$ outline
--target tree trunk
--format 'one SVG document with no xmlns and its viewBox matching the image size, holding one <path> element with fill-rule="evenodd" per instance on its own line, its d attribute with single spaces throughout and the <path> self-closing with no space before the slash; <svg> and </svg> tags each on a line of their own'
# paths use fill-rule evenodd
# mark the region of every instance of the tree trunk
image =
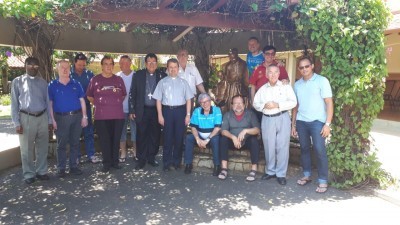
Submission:
<svg viewBox="0 0 400 225">
<path fill-rule="evenodd" d="M 6 68 L 2 68 L 2 94 L 7 94 L 9 93 L 8 89 L 9 91 L 8 84 L 8 75 L 7 70 Z"/>
</svg>

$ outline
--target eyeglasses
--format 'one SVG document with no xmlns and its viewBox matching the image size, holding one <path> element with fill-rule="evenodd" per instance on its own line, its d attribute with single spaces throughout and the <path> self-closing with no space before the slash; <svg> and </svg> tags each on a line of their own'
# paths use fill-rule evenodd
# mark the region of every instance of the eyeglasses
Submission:
<svg viewBox="0 0 400 225">
<path fill-rule="evenodd" d="M 239 102 L 237 103 L 232 103 L 232 105 L 243 105 L 245 103 Z"/>
<path fill-rule="evenodd" d="M 205 100 L 207 101 L 200 102 L 201 105 L 207 103 L 211 101 L 209 100 Z"/>
<path fill-rule="evenodd" d="M 298 70 L 302 70 L 306 68 L 307 70 L 311 65 L 310 64 L 305 66 L 301 66 L 297 67 L 300 69 Z"/>
<path fill-rule="evenodd" d="M 147 64 L 152 65 L 156 65 L 158 63 L 156 62 L 146 62 Z"/>
<path fill-rule="evenodd" d="M 274 56 L 275 54 L 275 52 L 265 52 L 264 55 L 269 56 Z"/>
<path fill-rule="evenodd" d="M 39 67 L 39 65 L 26 65 L 27 68 L 33 68 L 38 69 Z"/>
</svg>

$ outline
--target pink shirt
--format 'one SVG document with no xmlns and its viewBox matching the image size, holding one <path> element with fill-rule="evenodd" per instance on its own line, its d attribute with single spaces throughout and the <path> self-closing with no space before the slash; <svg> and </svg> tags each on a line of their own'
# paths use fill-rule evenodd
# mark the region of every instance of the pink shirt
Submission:
<svg viewBox="0 0 400 225">
<path fill-rule="evenodd" d="M 124 119 L 123 105 L 123 101 L 126 95 L 127 95 L 124 83 L 121 77 L 114 75 L 108 78 L 106 78 L 100 74 L 93 77 L 90 82 L 87 90 L 86 95 L 94 98 L 94 120 Z"/>
</svg>

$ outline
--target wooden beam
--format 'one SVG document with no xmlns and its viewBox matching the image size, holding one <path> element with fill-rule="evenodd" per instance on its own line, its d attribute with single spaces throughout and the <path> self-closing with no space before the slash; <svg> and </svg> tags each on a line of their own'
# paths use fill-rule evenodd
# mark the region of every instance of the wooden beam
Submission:
<svg viewBox="0 0 400 225">
<path fill-rule="evenodd" d="M 199 12 L 187 13 L 166 9 L 124 9 L 98 8 L 83 17 L 86 19 L 92 21 L 114 22 L 119 23 L 142 23 L 166 25 L 187 26 L 199 27 L 218 28 L 253 30 L 255 29 L 260 30 L 275 30 L 284 31 L 286 30 L 278 29 L 272 24 L 255 24 L 250 21 L 240 21 L 231 16 L 227 16 L 216 13 L 203 13 Z"/>
</svg>

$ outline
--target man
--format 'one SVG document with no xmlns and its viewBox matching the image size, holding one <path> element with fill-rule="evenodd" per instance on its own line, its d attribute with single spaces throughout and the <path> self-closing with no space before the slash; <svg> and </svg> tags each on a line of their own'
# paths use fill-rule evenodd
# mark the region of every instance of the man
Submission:
<svg viewBox="0 0 400 225">
<path fill-rule="evenodd" d="M 195 142 L 200 148 L 205 148 L 210 143 L 213 154 L 213 159 L 214 165 L 213 176 L 217 176 L 220 172 L 219 147 L 219 132 L 221 128 L 222 116 L 220 108 L 216 106 L 211 106 L 211 97 L 206 93 L 199 94 L 198 101 L 201 106 L 195 109 L 191 118 L 190 124 L 192 133 L 186 136 L 185 157 L 185 174 L 190 174 L 192 170 L 193 152 Z"/>
<path fill-rule="evenodd" d="M 224 76 L 227 82 L 227 85 L 225 93 L 225 102 L 227 103 L 232 102 L 232 97 L 237 95 L 241 95 L 244 99 L 245 107 L 249 106 L 248 105 L 248 73 L 245 61 L 241 59 L 238 55 L 238 50 L 235 48 L 229 50 L 229 62 L 223 65 L 224 71 Z M 231 109 L 229 104 L 226 104 L 228 112 Z"/>
<path fill-rule="evenodd" d="M 134 158 L 136 158 L 136 124 L 133 118 L 131 119 L 129 115 L 129 97 L 127 94 L 123 102 L 123 109 L 125 116 L 125 120 L 121 136 L 120 145 L 120 153 L 119 162 L 124 163 L 127 157 L 127 132 L 128 122 L 130 127 L 132 144 L 133 146 Z M 116 74 L 118 76 L 122 78 L 124 82 L 126 90 L 128 91 L 131 89 L 132 79 L 134 75 L 134 71 L 131 68 L 131 59 L 128 55 L 124 55 L 120 57 L 119 64 L 121 71 Z"/>
<path fill-rule="evenodd" d="M 256 67 L 261 64 L 264 60 L 263 54 L 261 50 L 260 49 L 260 45 L 259 40 L 255 37 L 250 37 L 248 40 L 248 49 L 249 51 L 247 55 L 246 62 L 248 70 L 249 78 L 250 79 Z"/>
<path fill-rule="evenodd" d="M 275 59 L 276 52 L 276 48 L 273 46 L 268 45 L 263 48 L 263 53 L 264 61 L 258 66 L 257 66 L 250 79 L 249 84 L 250 82 L 251 92 L 251 100 L 253 103 L 255 94 L 264 84 L 268 83 L 268 78 L 266 73 L 268 66 L 273 65 L 278 65 L 280 72 L 279 80 L 284 81 L 284 84 L 287 84 L 289 79 L 288 74 L 284 66 L 280 65 Z"/>
<path fill-rule="evenodd" d="M 183 138 L 186 126 L 188 125 L 190 120 L 191 100 L 194 96 L 186 80 L 178 77 L 179 65 L 178 61 L 172 58 L 167 61 L 168 76 L 159 82 L 154 92 L 153 98 L 157 100 L 156 104 L 158 116 L 158 120 L 161 125 L 164 126 L 164 136 L 163 159 L 163 171 L 170 171 L 173 167 L 177 169 L 180 167 Z"/>
<path fill-rule="evenodd" d="M 268 84 L 262 86 L 255 96 L 253 105 L 256 110 L 261 112 L 265 115 L 262 118 L 262 137 L 264 145 L 265 159 L 266 162 L 265 173 L 262 177 L 263 180 L 268 180 L 272 178 L 277 178 L 278 183 L 282 185 L 286 185 L 286 174 L 288 165 L 289 157 L 290 133 L 291 121 L 288 111 L 295 107 L 297 103 L 296 97 L 292 88 L 290 85 L 285 85 L 277 79 L 280 77 L 280 68 L 276 65 L 271 65 L 267 67 Z"/>
<path fill-rule="evenodd" d="M 79 152 L 79 147 L 80 135 L 82 131 L 82 127 L 86 127 L 88 123 L 88 119 L 86 109 L 86 104 L 84 99 L 85 94 L 80 83 L 70 78 L 70 63 L 64 60 L 57 63 L 58 79 L 54 80 L 49 84 L 48 89 L 50 103 L 50 107 L 49 109 L 53 124 L 57 140 L 57 174 L 60 178 L 65 177 L 67 144 L 69 144 L 69 173 L 75 175 L 81 175 L 82 171 L 78 167 L 77 161 Z"/>
<path fill-rule="evenodd" d="M 302 57 L 299 61 L 299 68 L 302 78 L 296 82 L 294 89 L 297 97 L 298 105 L 293 109 L 292 118 L 292 136 L 298 136 L 301 150 L 301 158 L 304 176 L 296 182 L 303 187 L 311 181 L 311 142 L 315 153 L 317 154 L 318 180 L 318 186 L 316 190 L 317 193 L 325 193 L 328 188 L 328 161 L 325 143 L 325 139 L 330 135 L 330 126 L 333 115 L 333 104 L 331 87 L 328 79 L 313 72 L 314 65 L 312 60 L 307 57 Z"/>
<path fill-rule="evenodd" d="M 182 49 L 177 52 L 177 57 L 179 64 L 179 71 L 178 76 L 186 80 L 188 83 L 190 87 L 193 94 L 196 95 L 196 86 L 200 93 L 206 93 L 205 89 L 203 85 L 203 80 L 198 70 L 194 64 L 188 64 L 188 57 L 189 59 L 188 51 L 186 49 Z"/>
<path fill-rule="evenodd" d="M 146 162 L 155 167 L 159 165 L 155 158 L 158 152 L 159 148 L 161 129 L 158 119 L 156 104 L 156 100 L 152 97 L 157 85 L 161 79 L 167 76 L 165 73 L 157 69 L 157 57 L 154 53 L 150 53 L 145 56 L 146 69 L 140 70 L 136 73 L 132 80 L 129 97 L 129 108 L 130 118 L 136 120 L 137 130 L 137 153 L 138 163 L 135 168 L 136 170 L 144 168 Z"/>
<path fill-rule="evenodd" d="M 84 54 L 80 53 L 75 56 L 74 61 L 74 66 L 72 67 L 70 72 L 71 78 L 79 82 L 82 87 L 84 92 L 86 93 L 88 86 L 90 81 L 94 75 L 91 71 L 86 69 L 87 58 Z M 99 163 L 101 160 L 95 156 L 94 141 L 94 134 L 91 105 L 86 96 L 85 99 L 88 119 L 88 125 L 83 128 L 85 147 L 88 162 L 95 163 Z M 80 150 L 79 152 L 78 158 L 80 158 Z"/>
<path fill-rule="evenodd" d="M 259 158 L 259 144 L 256 136 L 260 133 L 260 124 L 256 116 L 252 110 L 245 109 L 244 102 L 244 97 L 237 95 L 232 98 L 232 110 L 229 111 L 224 115 L 221 129 L 220 148 L 220 155 L 222 162 L 220 174 L 218 176 L 219 179 L 224 180 L 227 178 L 228 172 L 227 170 L 228 166 L 228 149 L 233 148 L 240 149 L 244 147 L 250 150 L 251 162 L 251 170 L 246 179 L 248 182 L 254 181 L 256 177 L 257 166 Z"/>
<path fill-rule="evenodd" d="M 47 161 L 49 137 L 49 131 L 52 131 L 52 123 L 48 109 L 49 104 L 47 90 L 47 82 L 38 76 L 39 62 L 37 58 L 29 57 L 25 60 L 25 66 L 26 74 L 19 76 L 12 81 L 11 98 L 11 114 L 12 120 L 16 128 L 16 132 L 19 136 L 23 175 L 25 183 L 30 184 L 35 182 L 35 176 L 40 180 L 49 180 L 47 173 L 48 168 Z M 34 163 L 36 160 L 36 170 Z"/>
</svg>

